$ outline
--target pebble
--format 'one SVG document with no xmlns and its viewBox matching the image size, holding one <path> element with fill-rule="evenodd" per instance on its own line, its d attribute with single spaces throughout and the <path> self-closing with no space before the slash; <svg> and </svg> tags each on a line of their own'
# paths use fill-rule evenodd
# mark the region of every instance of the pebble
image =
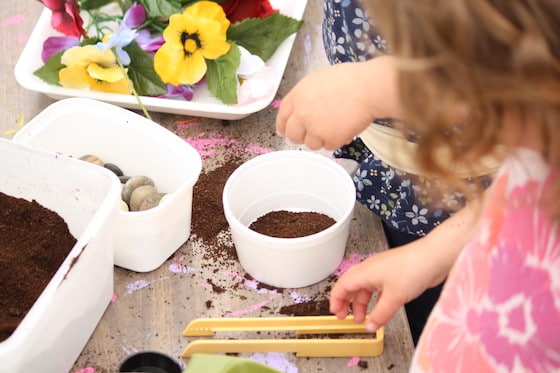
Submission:
<svg viewBox="0 0 560 373">
<path fill-rule="evenodd" d="M 122 200 L 121 199 L 121 203 L 120 210 L 125 211 L 129 211 L 129 207 L 127 203 Z"/>
<path fill-rule="evenodd" d="M 104 163 L 103 166 L 113 172 L 116 176 L 120 177 L 124 176 L 124 174 L 122 170 L 116 165 L 111 163 Z"/>
<path fill-rule="evenodd" d="M 141 185 L 134 189 L 131 194 L 130 198 L 129 205 L 131 211 L 140 211 L 140 205 L 148 198 L 159 201 L 161 198 L 156 188 L 152 185 Z"/>
<path fill-rule="evenodd" d="M 121 198 L 121 203 L 120 210 L 125 211 L 141 211 L 150 209 L 156 207 L 167 194 L 158 192 L 153 181 L 150 177 L 141 175 L 133 176 L 125 175 L 121 168 L 112 163 L 106 163 L 98 157 L 94 155 L 87 154 L 78 159 L 98 165 L 110 170 L 119 178 L 122 187 Z"/>
<path fill-rule="evenodd" d="M 122 192 L 122 199 L 130 205 L 130 200 L 132 192 L 137 188 L 144 185 L 148 185 L 155 186 L 155 184 L 151 178 L 145 176 L 137 175 L 139 176 L 134 176 L 129 179 L 124 185 Z"/>
<path fill-rule="evenodd" d="M 143 200 L 138 208 L 138 211 L 142 211 L 150 209 L 155 207 L 158 206 L 162 199 L 165 194 L 161 193 L 154 193 L 156 194 L 151 194 L 149 195 Z"/>
<path fill-rule="evenodd" d="M 80 160 L 82 160 L 91 163 L 101 166 L 104 166 L 104 162 L 99 158 L 97 156 L 91 155 L 88 154 L 81 157 L 80 156 Z"/>
</svg>

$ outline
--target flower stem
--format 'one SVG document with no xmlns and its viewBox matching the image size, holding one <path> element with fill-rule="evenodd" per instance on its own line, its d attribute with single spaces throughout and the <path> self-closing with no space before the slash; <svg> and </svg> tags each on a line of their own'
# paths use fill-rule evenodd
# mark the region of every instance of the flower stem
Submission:
<svg viewBox="0 0 560 373">
<path fill-rule="evenodd" d="M 123 75 L 127 81 L 129 89 L 135 97 L 137 102 L 142 110 L 147 119 L 152 120 L 152 119 L 149 113 L 140 98 L 135 88 L 133 83 L 129 77 L 122 63 L 122 62 L 115 51 L 113 51 L 114 54 L 116 58 L 117 63 L 123 74 Z"/>
</svg>

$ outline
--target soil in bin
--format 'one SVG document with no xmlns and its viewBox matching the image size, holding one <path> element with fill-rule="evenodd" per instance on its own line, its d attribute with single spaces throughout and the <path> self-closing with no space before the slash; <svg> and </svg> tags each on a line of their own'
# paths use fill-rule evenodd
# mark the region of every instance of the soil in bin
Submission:
<svg viewBox="0 0 560 373">
<path fill-rule="evenodd" d="M 2 295 L 0 299 L 0 342 L 8 338 L 15 330 L 63 262 L 77 241 L 70 233 L 67 224 L 57 213 L 42 206 L 36 202 L 13 197 L 0 192 L 0 285 L 2 289 Z"/>
</svg>

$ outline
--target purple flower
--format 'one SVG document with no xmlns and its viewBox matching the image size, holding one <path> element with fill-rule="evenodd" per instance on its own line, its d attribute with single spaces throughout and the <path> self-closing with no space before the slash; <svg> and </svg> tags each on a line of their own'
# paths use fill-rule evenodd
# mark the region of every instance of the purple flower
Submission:
<svg viewBox="0 0 560 373">
<path fill-rule="evenodd" d="M 57 53 L 68 49 L 75 46 L 79 45 L 80 42 L 78 38 L 74 37 L 60 36 L 55 36 L 47 38 L 44 42 L 41 56 L 43 63 L 47 62 L 51 57 Z"/>
<path fill-rule="evenodd" d="M 194 94 L 192 85 L 181 84 L 177 86 L 171 84 L 167 84 L 167 93 L 158 97 L 165 98 L 174 98 L 183 99 L 187 101 L 191 101 Z"/>
<path fill-rule="evenodd" d="M 143 29 L 143 30 L 138 31 L 137 38 L 136 36 L 136 41 L 141 48 L 147 52 L 151 52 L 151 53 L 155 52 L 164 44 L 165 40 L 161 36 L 153 38 L 148 30 Z"/>
<path fill-rule="evenodd" d="M 146 12 L 144 8 L 141 4 L 135 2 L 124 14 L 122 22 L 120 26 L 121 30 L 124 29 L 132 29 L 137 27 L 143 24 L 146 18 Z"/>
</svg>

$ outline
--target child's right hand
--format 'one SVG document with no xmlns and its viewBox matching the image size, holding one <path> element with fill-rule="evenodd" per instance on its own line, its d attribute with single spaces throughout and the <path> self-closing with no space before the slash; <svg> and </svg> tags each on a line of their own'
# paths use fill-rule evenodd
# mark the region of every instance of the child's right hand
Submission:
<svg viewBox="0 0 560 373">
<path fill-rule="evenodd" d="M 324 148 L 332 150 L 348 143 L 361 132 L 376 118 L 396 117 L 395 74 L 392 57 L 378 57 L 368 61 L 337 64 L 320 69 L 306 76 L 283 98 L 276 120 L 276 129 L 278 134 L 286 137 L 294 143 L 305 144 L 312 149 Z"/>
</svg>

